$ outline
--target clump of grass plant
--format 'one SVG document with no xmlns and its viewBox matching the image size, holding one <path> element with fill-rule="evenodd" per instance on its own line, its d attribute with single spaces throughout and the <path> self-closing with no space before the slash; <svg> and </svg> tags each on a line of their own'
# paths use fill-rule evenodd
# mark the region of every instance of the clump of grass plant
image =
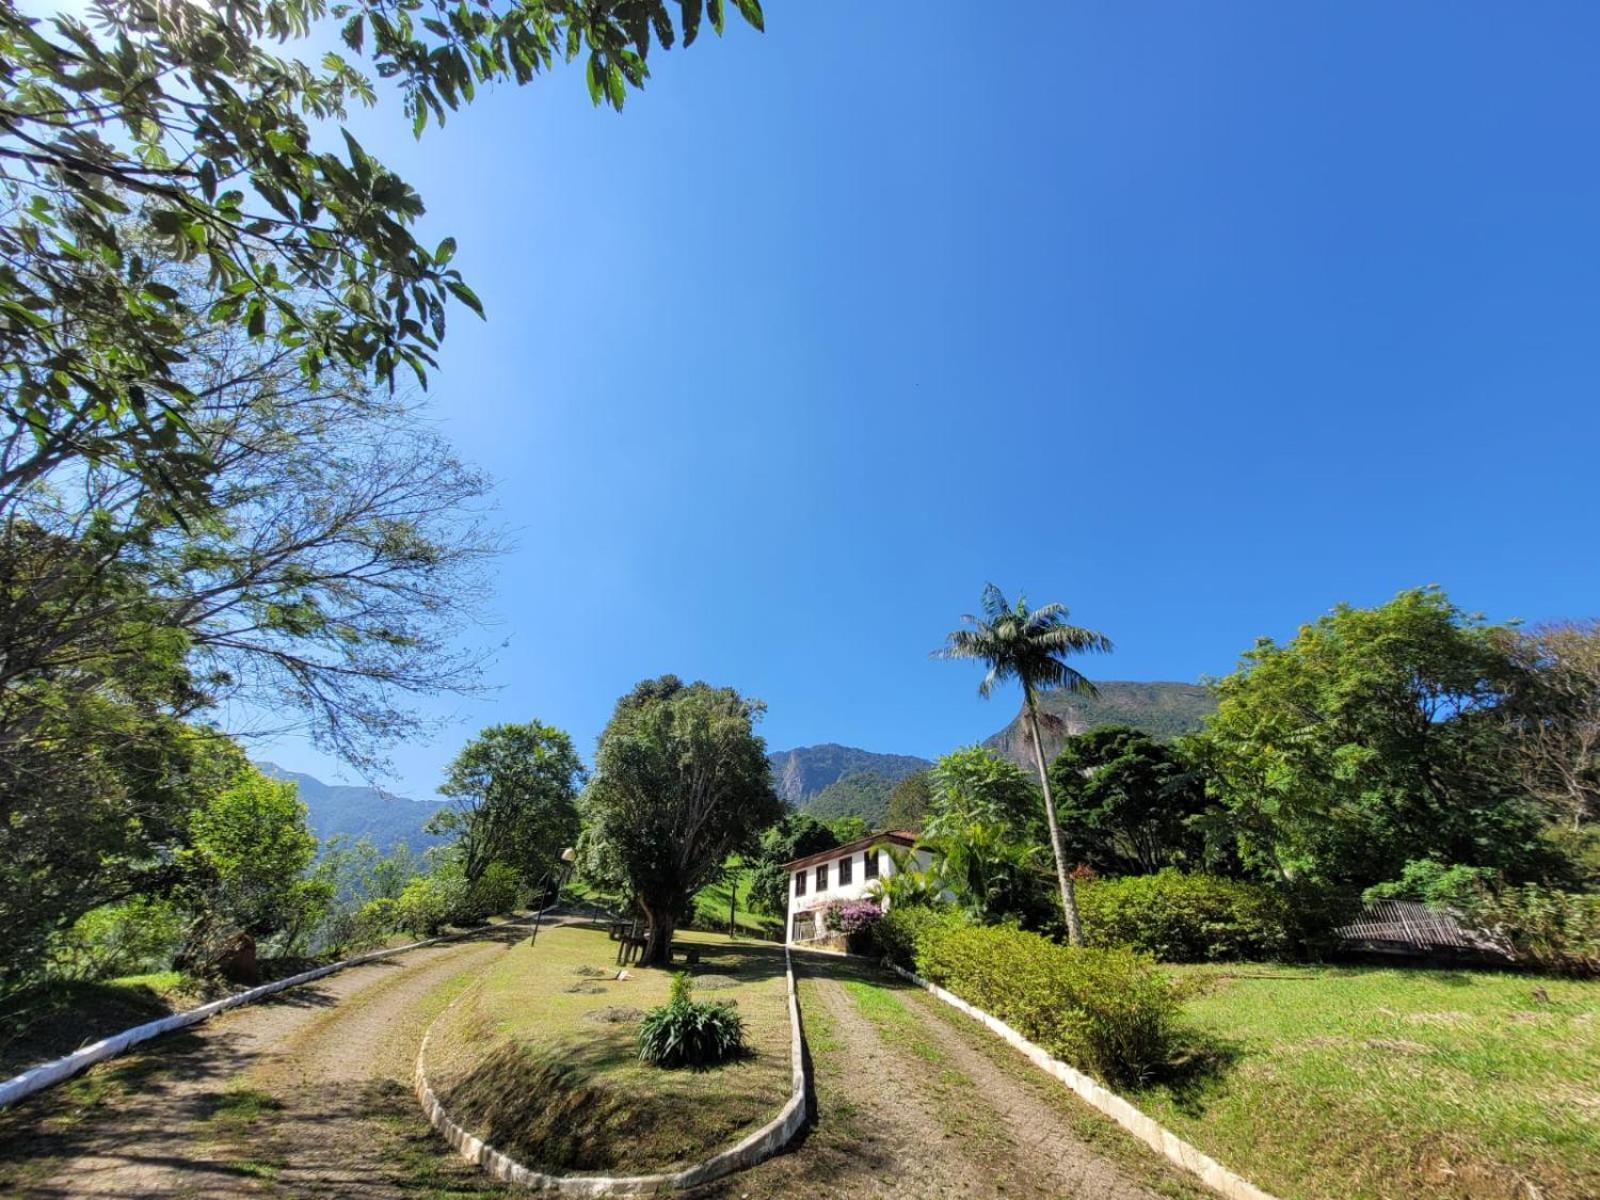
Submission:
<svg viewBox="0 0 1600 1200">
<path fill-rule="evenodd" d="M 641 1022 L 638 1037 L 638 1054 L 641 1062 L 666 1068 L 705 1068 L 744 1054 L 746 1050 L 743 1021 L 732 1004 L 724 1002 L 696 1002 L 692 997 L 692 981 L 688 973 L 674 975 L 669 1003 L 648 1011 Z"/>
</svg>

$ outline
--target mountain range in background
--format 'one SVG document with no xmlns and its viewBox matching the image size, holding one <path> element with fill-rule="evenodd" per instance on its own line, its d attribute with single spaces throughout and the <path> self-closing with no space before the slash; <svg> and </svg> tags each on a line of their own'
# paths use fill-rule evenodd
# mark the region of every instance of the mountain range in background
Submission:
<svg viewBox="0 0 1600 1200">
<path fill-rule="evenodd" d="M 308 808 L 308 827 L 324 844 L 335 835 L 342 835 L 351 843 L 365 836 L 381 851 L 387 853 L 397 842 L 404 842 L 417 855 L 442 841 L 439 837 L 425 833 L 423 827 L 432 815 L 438 811 L 442 802 L 412 800 L 366 786 L 329 785 L 307 774 L 290 771 L 269 762 L 256 763 L 261 771 L 271 777 L 296 783 L 300 798 Z"/>
<path fill-rule="evenodd" d="M 768 754 L 775 787 L 786 803 L 825 822 L 856 815 L 875 828 L 883 828 L 890 793 L 897 781 L 933 765 L 917 756 L 878 753 L 830 743 Z M 1060 721 L 1055 730 L 1045 732 L 1046 752 L 1052 759 L 1068 737 L 1100 724 L 1126 724 L 1164 740 L 1198 729 L 1216 704 L 1210 692 L 1201 685 L 1170 682 L 1105 681 L 1097 684 L 1098 696 L 1091 698 L 1053 692 L 1040 697 L 1043 710 Z M 289 771 L 269 762 L 259 765 L 268 776 L 295 782 L 308 809 L 310 829 L 324 842 L 338 834 L 352 842 L 364 836 L 385 852 L 397 842 L 405 842 L 418 855 L 441 840 L 422 831 L 442 802 L 411 800 L 366 786 L 328 785 L 310 775 Z M 984 745 L 1032 770 L 1032 748 L 1019 714 L 1006 727 L 983 741 Z"/>
<path fill-rule="evenodd" d="M 847 816 L 859 816 L 875 828 L 883 828 L 890 793 L 898 780 L 932 765 L 928 760 L 912 756 L 880 754 L 833 743 L 769 754 L 775 785 L 784 801 L 826 823 Z M 1127 725 L 1165 741 L 1198 729 L 1216 706 L 1211 692 L 1202 685 L 1173 682 L 1107 681 L 1096 683 L 1097 695 L 1092 698 L 1054 691 L 1040 696 L 1041 711 L 1055 719 L 1043 732 L 1047 761 L 1054 758 L 1069 737 L 1101 724 Z M 1019 713 L 1006 727 L 980 743 L 1031 771 L 1034 767 L 1033 749 Z"/>
</svg>

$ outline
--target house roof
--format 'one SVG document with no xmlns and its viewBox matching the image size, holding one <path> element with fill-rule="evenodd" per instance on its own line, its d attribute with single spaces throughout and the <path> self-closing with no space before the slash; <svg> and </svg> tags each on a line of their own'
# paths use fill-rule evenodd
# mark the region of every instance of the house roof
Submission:
<svg viewBox="0 0 1600 1200">
<path fill-rule="evenodd" d="M 846 857 L 856 852 L 887 844 L 909 847 L 914 846 L 918 836 L 911 831 L 899 830 L 873 834 L 833 848 L 784 863 L 784 869 L 791 872 L 811 865 Z"/>
</svg>

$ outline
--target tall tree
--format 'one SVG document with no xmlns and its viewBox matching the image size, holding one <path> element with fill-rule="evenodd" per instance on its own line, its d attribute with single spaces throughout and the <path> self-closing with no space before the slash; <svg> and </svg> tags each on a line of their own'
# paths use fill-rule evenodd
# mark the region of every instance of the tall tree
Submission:
<svg viewBox="0 0 1600 1200">
<path fill-rule="evenodd" d="M 1366 609 L 1340 604 L 1282 644 L 1264 638 L 1244 654 L 1237 670 L 1217 683 L 1218 709 L 1192 743 L 1203 759 L 1211 794 L 1225 810 L 1242 861 L 1269 878 L 1362 888 L 1401 878 L 1408 862 L 1429 859 L 1441 864 L 1492 867 L 1520 877 L 1543 870 L 1542 816 L 1502 757 L 1504 725 L 1500 711 L 1516 671 L 1503 649 L 1506 631 L 1456 607 L 1437 587 L 1404 591 L 1385 604 Z"/>
<path fill-rule="evenodd" d="M 585 771 L 568 735 L 559 729 L 533 721 L 487 727 L 464 747 L 447 768 L 445 782 L 438 790 L 453 802 L 430 820 L 428 830 L 455 836 L 467 888 L 476 884 L 492 863 L 503 862 L 515 869 L 525 885 L 534 885 L 558 864 L 562 850 L 575 844 L 579 828 L 576 800 Z"/>
<path fill-rule="evenodd" d="M 1500 638 L 1516 669 L 1505 712 L 1509 728 L 1508 753 L 1527 787 L 1576 828 L 1600 817 L 1600 620 L 1549 623 L 1529 630 L 1506 630 Z"/>
<path fill-rule="evenodd" d="M 1032 741 L 1069 941 L 1074 945 L 1083 945 L 1083 934 L 1054 805 L 1041 734 L 1037 697 L 1040 692 L 1059 689 L 1078 694 L 1095 695 L 1093 683 L 1066 662 L 1067 655 L 1110 652 L 1112 645 L 1106 635 L 1067 623 L 1068 610 L 1056 602 L 1031 610 L 1021 594 L 1013 605 L 992 582 L 984 588 L 981 616 L 964 615 L 967 627 L 951 632 L 939 657 L 982 661 L 989 668 L 979 687 L 979 694 L 987 699 L 999 683 L 1015 679 L 1023 689 L 1024 715 Z"/>
<path fill-rule="evenodd" d="M 649 923 L 649 938 L 640 961 L 650 965 L 667 966 L 673 932 L 694 893 L 717 876 L 729 854 L 750 849 L 758 832 L 777 820 L 785 810 L 773 788 L 764 742 L 753 729 L 766 707 L 733 691 L 699 682 L 687 685 L 670 675 L 643 682 L 620 700 L 599 741 L 595 773 L 583 799 L 584 816 L 619 863 Z"/>
<path fill-rule="evenodd" d="M 1038 835 L 1039 792 L 1022 768 L 986 747 L 973 745 L 940 756 L 929 771 L 931 786 L 930 812 L 925 826 L 930 835 L 939 836 L 974 823 L 1003 826 L 1011 837 L 1026 841 Z"/>
<path fill-rule="evenodd" d="M 1080 860 L 1107 873 L 1153 873 L 1167 866 L 1198 866 L 1205 840 L 1195 820 L 1207 807 L 1203 777 L 1177 749 L 1131 727 L 1106 725 L 1090 729 L 1069 739 L 1050 767 L 1065 841 Z"/>
</svg>

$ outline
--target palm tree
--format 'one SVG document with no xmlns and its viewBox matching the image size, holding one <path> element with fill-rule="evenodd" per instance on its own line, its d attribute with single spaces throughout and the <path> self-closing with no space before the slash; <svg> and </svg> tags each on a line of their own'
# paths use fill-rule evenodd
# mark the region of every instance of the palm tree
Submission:
<svg viewBox="0 0 1600 1200">
<path fill-rule="evenodd" d="M 1041 738 L 1037 693 L 1059 689 L 1082 695 L 1095 696 L 1094 684 L 1065 661 L 1066 655 L 1109 652 L 1113 645 L 1102 633 L 1067 624 L 1068 610 L 1060 604 L 1048 604 L 1032 611 L 1021 594 L 1013 605 L 993 583 L 986 585 L 982 599 L 983 617 L 963 616 L 966 627 L 949 634 L 944 648 L 935 657 L 982 660 L 990 668 L 979 686 L 979 695 L 988 698 L 997 684 L 1013 678 L 1023 686 L 1024 717 L 1032 739 L 1069 939 L 1074 946 L 1083 945 L 1083 934 L 1065 858 Z"/>
</svg>

